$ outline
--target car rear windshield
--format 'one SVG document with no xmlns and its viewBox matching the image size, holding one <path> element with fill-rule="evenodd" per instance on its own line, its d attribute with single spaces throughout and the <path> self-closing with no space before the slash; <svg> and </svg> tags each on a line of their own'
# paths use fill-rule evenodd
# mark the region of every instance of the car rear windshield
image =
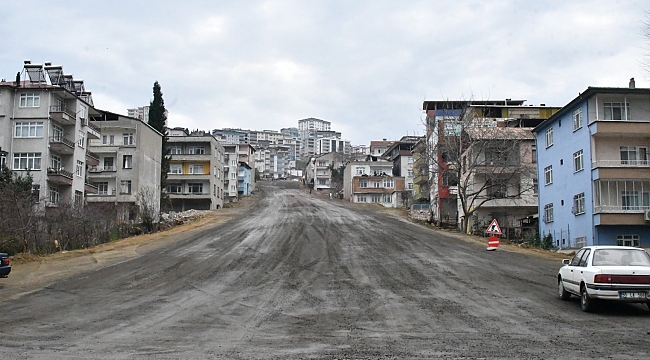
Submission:
<svg viewBox="0 0 650 360">
<path fill-rule="evenodd" d="M 650 266 L 650 255 L 645 251 L 641 249 L 597 249 L 594 254 L 592 265 L 595 266 Z"/>
</svg>

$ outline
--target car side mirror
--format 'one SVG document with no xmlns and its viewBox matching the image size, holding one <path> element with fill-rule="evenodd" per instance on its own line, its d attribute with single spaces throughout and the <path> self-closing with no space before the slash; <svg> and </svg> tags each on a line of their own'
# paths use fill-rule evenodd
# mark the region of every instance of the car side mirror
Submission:
<svg viewBox="0 0 650 360">
<path fill-rule="evenodd" d="M 562 262 L 563 265 L 569 265 L 570 263 L 570 259 L 563 259 Z"/>
</svg>

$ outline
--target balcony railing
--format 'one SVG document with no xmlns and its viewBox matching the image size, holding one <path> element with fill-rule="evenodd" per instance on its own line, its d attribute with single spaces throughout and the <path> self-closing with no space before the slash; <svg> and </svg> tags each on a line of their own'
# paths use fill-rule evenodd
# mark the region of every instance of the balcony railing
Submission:
<svg viewBox="0 0 650 360">
<path fill-rule="evenodd" d="M 49 138 L 50 147 L 52 151 L 59 153 L 68 154 L 73 154 L 75 147 L 75 142 L 66 138 L 62 136 L 54 136 Z"/>
<path fill-rule="evenodd" d="M 599 160 L 592 162 L 592 168 L 603 167 L 650 167 L 648 160 L 618 160 Z"/>
<path fill-rule="evenodd" d="M 92 173 L 107 172 L 114 172 L 116 171 L 116 167 L 114 166 L 107 166 L 101 167 L 95 166 L 93 167 L 89 167 L 88 171 Z"/>
<path fill-rule="evenodd" d="M 76 113 L 62 106 L 58 105 L 51 105 L 50 108 L 50 116 L 55 119 L 68 125 L 76 125 Z"/>
<path fill-rule="evenodd" d="M 47 171 L 48 181 L 49 181 L 55 184 L 64 185 L 72 185 L 73 179 L 73 175 L 72 173 L 61 168 L 58 169 L 54 168 L 48 168 Z"/>
</svg>

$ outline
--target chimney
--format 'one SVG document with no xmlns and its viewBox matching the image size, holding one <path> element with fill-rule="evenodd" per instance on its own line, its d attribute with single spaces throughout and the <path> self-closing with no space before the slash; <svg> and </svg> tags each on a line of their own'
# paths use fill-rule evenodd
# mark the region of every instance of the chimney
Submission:
<svg viewBox="0 0 650 360">
<path fill-rule="evenodd" d="M 635 89 L 635 82 L 634 78 L 631 78 L 629 82 L 629 88 L 631 89 Z"/>
<path fill-rule="evenodd" d="M 18 87 L 20 86 L 21 74 L 20 72 L 17 72 L 16 79 L 16 86 Z"/>
</svg>

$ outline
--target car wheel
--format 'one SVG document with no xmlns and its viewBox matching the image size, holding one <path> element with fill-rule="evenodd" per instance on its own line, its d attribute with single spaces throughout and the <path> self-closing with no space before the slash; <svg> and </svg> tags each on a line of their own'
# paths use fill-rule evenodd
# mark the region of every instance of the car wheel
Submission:
<svg viewBox="0 0 650 360">
<path fill-rule="evenodd" d="M 571 296 L 571 294 L 570 293 L 566 291 L 563 285 L 563 280 L 560 278 L 558 281 L 558 291 L 560 299 L 564 300 L 568 300 Z"/>
<path fill-rule="evenodd" d="M 590 312 L 593 310 L 594 306 L 594 300 L 591 299 L 588 294 L 586 288 L 586 286 L 582 286 L 581 290 L 580 303 L 580 304 L 582 311 L 586 312 Z"/>
</svg>

